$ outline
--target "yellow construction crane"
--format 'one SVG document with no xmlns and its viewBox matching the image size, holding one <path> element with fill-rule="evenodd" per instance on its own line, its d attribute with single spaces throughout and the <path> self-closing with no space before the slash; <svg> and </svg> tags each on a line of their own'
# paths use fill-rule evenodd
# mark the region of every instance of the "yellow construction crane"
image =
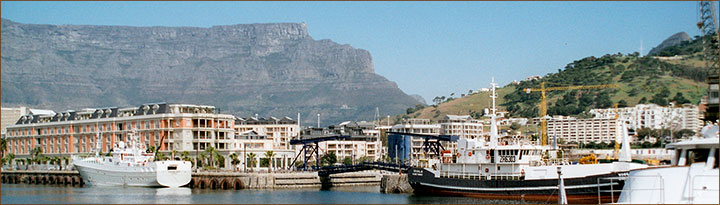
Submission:
<svg viewBox="0 0 720 205">
<path fill-rule="evenodd" d="M 547 121 L 545 117 L 547 114 L 546 93 L 547 91 L 564 90 L 590 89 L 596 89 L 615 88 L 619 86 L 612 84 L 590 85 L 561 86 L 559 87 L 553 87 L 545 88 L 545 82 L 541 82 L 541 88 L 527 88 L 524 90 L 528 93 L 535 92 L 541 92 L 540 114 L 541 124 L 541 145 L 547 145 Z"/>
</svg>

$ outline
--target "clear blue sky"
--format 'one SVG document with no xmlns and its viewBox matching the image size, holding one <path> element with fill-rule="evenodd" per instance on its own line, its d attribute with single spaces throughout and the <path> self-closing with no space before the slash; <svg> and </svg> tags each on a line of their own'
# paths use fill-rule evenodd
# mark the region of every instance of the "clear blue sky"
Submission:
<svg viewBox="0 0 720 205">
<path fill-rule="evenodd" d="M 695 24 L 698 20 L 697 1 L 680 2 L 24 2 L 2 1 L 0 16 L 21 23 L 44 24 L 60 24 L 209 27 L 215 25 L 286 22 L 306 22 L 313 39 L 327 39 L 370 51 L 373 57 L 375 72 L 397 83 L 402 90 L 409 94 L 420 94 L 429 102 L 436 96 L 448 96 L 450 92 L 460 93 L 487 87 L 492 76 L 502 85 L 534 75 L 544 75 L 562 68 L 568 63 L 581 58 L 619 52 L 625 54 L 639 51 L 642 40 L 645 53 L 674 33 L 683 31 L 692 36 L 700 34 Z"/>
</svg>

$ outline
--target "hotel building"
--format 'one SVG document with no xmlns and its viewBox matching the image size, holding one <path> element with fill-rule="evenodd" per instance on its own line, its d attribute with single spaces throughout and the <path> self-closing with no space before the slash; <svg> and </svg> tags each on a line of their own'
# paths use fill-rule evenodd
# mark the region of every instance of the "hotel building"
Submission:
<svg viewBox="0 0 720 205">
<path fill-rule="evenodd" d="M 121 108 L 115 107 L 83 109 L 79 111 L 71 110 L 49 114 L 28 114 L 20 117 L 15 124 L 7 127 L 8 152 L 13 153 L 19 158 L 28 157 L 32 149 L 39 146 L 45 155 L 64 156 L 73 154 L 90 153 L 96 150 L 96 140 L 100 140 L 100 152 L 110 152 L 117 141 L 125 141 L 129 133 L 136 132 L 140 140 L 146 147 L 153 146 L 159 147 L 159 151 L 189 151 L 193 156 L 198 151 L 203 151 L 207 146 L 212 146 L 221 151 L 227 150 L 232 142 L 234 134 L 233 124 L 235 119 L 232 115 L 222 114 L 217 114 L 214 106 L 182 104 L 153 103 L 132 107 Z"/>
</svg>

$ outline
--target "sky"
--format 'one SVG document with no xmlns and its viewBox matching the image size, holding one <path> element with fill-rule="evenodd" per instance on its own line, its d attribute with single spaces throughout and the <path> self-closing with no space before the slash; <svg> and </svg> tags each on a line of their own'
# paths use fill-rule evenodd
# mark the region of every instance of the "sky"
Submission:
<svg viewBox="0 0 720 205">
<path fill-rule="evenodd" d="M 697 1 L 629 2 L 224 2 L 29 2 L 1 1 L 0 16 L 20 23 L 39 24 L 56 24 L 209 27 L 215 25 L 291 22 L 306 22 L 311 37 L 317 40 L 324 39 L 366 50 L 372 54 L 375 72 L 398 84 L 399 88 L 409 94 L 419 94 L 430 104 L 435 96 L 449 96 L 451 92 L 457 95 L 489 86 L 491 77 L 501 86 L 531 76 L 557 72 L 571 62 L 585 57 L 621 53 L 626 54 L 643 50 L 643 55 L 674 33 L 685 32 L 691 36 L 700 35 L 695 23 L 699 21 Z"/>
</svg>

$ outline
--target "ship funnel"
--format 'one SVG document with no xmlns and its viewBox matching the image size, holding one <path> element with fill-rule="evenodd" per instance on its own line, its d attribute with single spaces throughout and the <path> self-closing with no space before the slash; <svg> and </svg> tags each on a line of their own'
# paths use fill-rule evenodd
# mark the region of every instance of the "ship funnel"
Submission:
<svg viewBox="0 0 720 205">
<path fill-rule="evenodd" d="M 620 126 L 621 128 L 622 146 L 619 154 L 618 161 L 626 162 L 630 162 L 631 160 L 631 154 L 629 141 L 630 141 L 628 134 L 627 124 L 626 126 L 625 120 L 621 120 L 618 122 L 622 124 Z"/>
</svg>

